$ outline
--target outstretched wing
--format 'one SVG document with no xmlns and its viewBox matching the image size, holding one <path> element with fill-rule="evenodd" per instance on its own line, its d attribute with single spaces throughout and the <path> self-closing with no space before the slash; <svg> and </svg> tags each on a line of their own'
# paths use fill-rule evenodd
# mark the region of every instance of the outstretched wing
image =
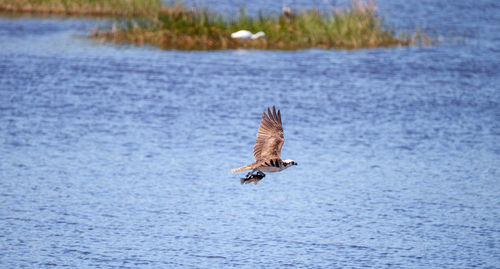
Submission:
<svg viewBox="0 0 500 269">
<path fill-rule="evenodd" d="M 254 157 L 257 163 L 262 160 L 266 161 L 270 159 L 280 159 L 280 153 L 284 140 L 282 124 L 280 111 L 276 112 L 274 105 L 273 108 L 272 113 L 269 107 L 267 115 L 264 111 L 262 118 L 258 131 L 257 138 L 254 148 Z"/>
</svg>

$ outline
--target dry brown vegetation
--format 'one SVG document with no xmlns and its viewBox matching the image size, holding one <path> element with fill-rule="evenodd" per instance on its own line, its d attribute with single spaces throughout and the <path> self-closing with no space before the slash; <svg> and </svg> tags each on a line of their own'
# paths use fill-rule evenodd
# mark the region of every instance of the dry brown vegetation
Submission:
<svg viewBox="0 0 500 269">
<path fill-rule="evenodd" d="M 53 14 L 76 15 L 111 16 L 155 16 L 159 10 L 163 7 L 160 0 L 0 0 L 0 11 L 6 12 L 25 13 L 40 13 Z"/>
</svg>

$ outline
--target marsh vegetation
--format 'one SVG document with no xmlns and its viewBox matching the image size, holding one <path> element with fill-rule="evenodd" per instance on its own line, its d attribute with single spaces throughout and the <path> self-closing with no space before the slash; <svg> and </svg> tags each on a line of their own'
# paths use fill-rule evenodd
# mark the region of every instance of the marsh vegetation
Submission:
<svg viewBox="0 0 500 269">
<path fill-rule="evenodd" d="M 109 16 L 154 16 L 163 6 L 160 0 L 0 0 L 0 11 L 18 13 L 42 13 L 51 14 L 74 15 Z"/>
<path fill-rule="evenodd" d="M 340 48 L 347 49 L 368 48 L 428 44 L 432 41 L 422 32 L 396 34 L 377 13 L 375 4 L 371 2 L 353 1 L 350 6 L 336 9 L 327 12 L 313 9 L 284 12 L 280 14 L 265 14 L 261 12 L 256 16 L 249 16 L 243 8 L 236 17 L 227 17 L 205 8 L 192 8 L 180 3 L 165 5 L 159 0 L 110 0 L 106 1 L 90 0 L 22 0 L 18 1 L 0 0 L 0 10 L 16 12 L 34 12 L 107 16 L 117 17 L 109 27 L 101 28 L 92 33 L 90 37 L 106 41 L 134 43 L 139 45 L 149 44 L 165 49 L 198 50 L 235 49 L 239 48 L 254 49 L 274 49 L 291 50 L 311 48 Z M 231 33 L 242 29 L 254 32 L 264 31 L 265 37 L 253 40 L 240 40 L 231 38 Z"/>
</svg>

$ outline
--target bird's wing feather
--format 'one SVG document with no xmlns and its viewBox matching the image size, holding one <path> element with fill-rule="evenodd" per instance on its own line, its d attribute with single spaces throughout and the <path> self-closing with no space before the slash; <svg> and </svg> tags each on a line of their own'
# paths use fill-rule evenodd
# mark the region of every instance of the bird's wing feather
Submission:
<svg viewBox="0 0 500 269">
<path fill-rule="evenodd" d="M 280 158 L 280 153 L 284 140 L 282 124 L 280 111 L 278 109 L 277 114 L 274 105 L 272 112 L 269 107 L 267 115 L 264 111 L 262 118 L 258 131 L 257 136 L 256 142 L 254 148 L 254 157 L 256 161 Z"/>
</svg>

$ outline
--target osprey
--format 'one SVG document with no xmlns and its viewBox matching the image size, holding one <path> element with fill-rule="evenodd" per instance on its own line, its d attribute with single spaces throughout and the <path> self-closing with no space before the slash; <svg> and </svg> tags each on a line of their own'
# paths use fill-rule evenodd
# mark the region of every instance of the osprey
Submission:
<svg viewBox="0 0 500 269">
<path fill-rule="evenodd" d="M 238 168 L 232 170 L 233 173 L 251 169 L 252 171 L 247 174 L 245 178 L 241 178 L 241 184 L 253 182 L 256 184 L 266 175 L 262 172 L 278 172 L 297 164 L 294 160 L 281 160 L 280 153 L 284 140 L 280 109 L 277 113 L 274 105 L 272 110 L 268 108 L 267 114 L 264 112 L 260 123 L 254 148 L 254 154 L 255 162 L 251 164 Z M 253 174 L 256 170 L 257 174 Z"/>
</svg>

